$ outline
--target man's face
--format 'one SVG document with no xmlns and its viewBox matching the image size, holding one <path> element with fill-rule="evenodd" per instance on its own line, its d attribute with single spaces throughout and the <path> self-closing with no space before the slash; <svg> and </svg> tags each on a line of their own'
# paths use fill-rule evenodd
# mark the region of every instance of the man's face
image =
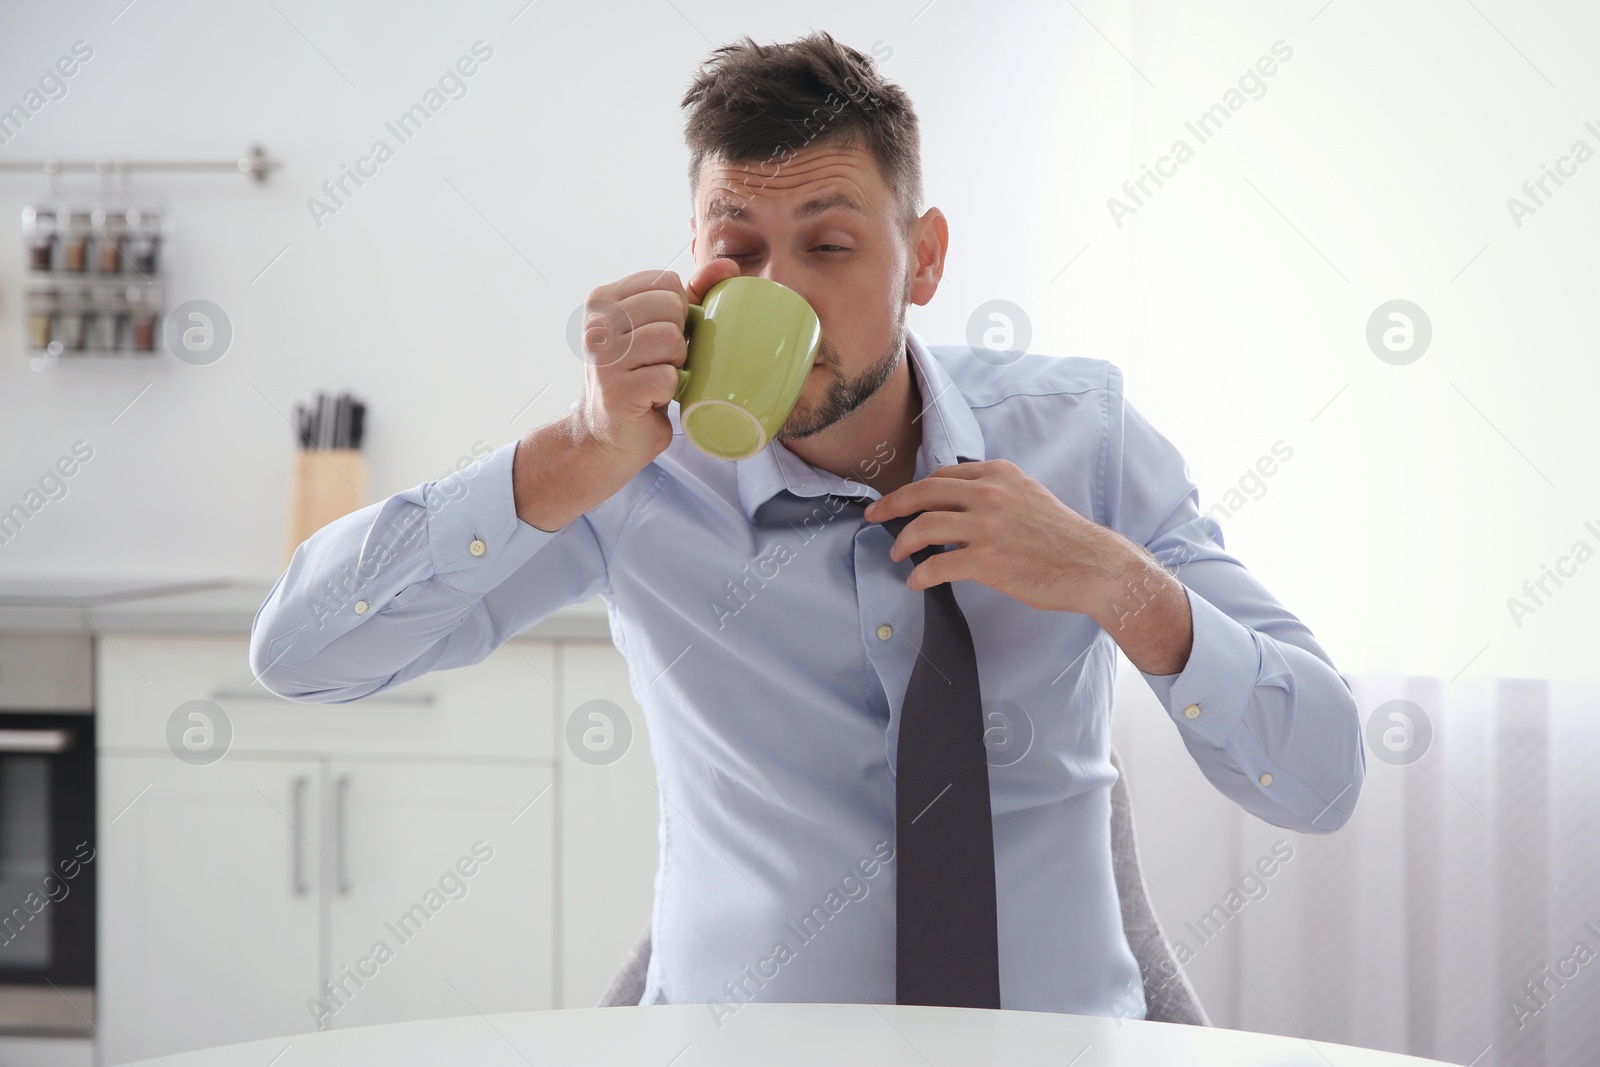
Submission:
<svg viewBox="0 0 1600 1067">
<path fill-rule="evenodd" d="M 763 277 L 793 289 L 809 302 L 820 318 L 821 337 L 817 359 L 792 413 L 776 437 L 781 440 L 807 437 L 844 418 L 885 382 L 904 354 L 904 322 L 910 284 L 907 240 L 896 220 L 900 212 L 870 153 L 862 147 L 812 144 L 784 163 L 708 161 L 701 168 L 695 206 L 693 254 L 697 268 L 720 256 L 734 259 L 743 275 Z"/>
</svg>

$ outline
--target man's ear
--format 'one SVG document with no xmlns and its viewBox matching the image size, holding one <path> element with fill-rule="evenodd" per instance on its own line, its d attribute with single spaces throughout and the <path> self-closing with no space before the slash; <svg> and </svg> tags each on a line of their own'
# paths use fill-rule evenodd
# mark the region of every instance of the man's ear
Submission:
<svg viewBox="0 0 1600 1067">
<path fill-rule="evenodd" d="M 939 208 L 931 207 L 913 223 L 910 235 L 912 272 L 908 296 L 910 302 L 920 306 L 929 303 L 936 292 L 942 277 L 943 267 L 948 247 L 948 222 Z"/>
</svg>

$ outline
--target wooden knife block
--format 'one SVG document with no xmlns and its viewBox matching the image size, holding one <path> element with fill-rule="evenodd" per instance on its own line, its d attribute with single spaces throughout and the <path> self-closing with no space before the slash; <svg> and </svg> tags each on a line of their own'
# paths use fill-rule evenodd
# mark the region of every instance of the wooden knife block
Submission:
<svg viewBox="0 0 1600 1067">
<path fill-rule="evenodd" d="M 357 449 L 300 449 L 296 455 L 290 489 L 287 534 L 283 566 L 287 567 L 297 547 L 323 526 L 364 506 L 366 499 L 366 469 L 362 453 Z"/>
</svg>

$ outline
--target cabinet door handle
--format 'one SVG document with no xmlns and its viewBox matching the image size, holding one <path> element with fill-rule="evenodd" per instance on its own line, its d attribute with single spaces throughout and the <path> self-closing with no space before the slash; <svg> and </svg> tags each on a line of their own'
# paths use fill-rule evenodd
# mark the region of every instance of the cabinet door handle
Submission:
<svg viewBox="0 0 1600 1067">
<path fill-rule="evenodd" d="M 349 775 L 341 775 L 335 782 L 335 862 L 337 884 L 337 892 L 341 895 L 346 895 L 353 886 L 345 873 L 347 861 L 346 850 L 346 799 L 350 782 Z"/>
<path fill-rule="evenodd" d="M 300 775 L 293 780 L 291 805 L 292 809 L 291 869 L 292 873 L 292 891 L 295 896 L 306 896 L 309 891 L 304 875 L 304 836 L 306 793 L 310 783 L 308 776 Z"/>
</svg>

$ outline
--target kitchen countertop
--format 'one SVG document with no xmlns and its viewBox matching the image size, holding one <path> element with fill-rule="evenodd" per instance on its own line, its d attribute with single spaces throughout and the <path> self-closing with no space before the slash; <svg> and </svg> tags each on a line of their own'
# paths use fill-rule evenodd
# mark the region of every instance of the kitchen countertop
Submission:
<svg viewBox="0 0 1600 1067">
<path fill-rule="evenodd" d="M 132 632 L 187 634 L 204 633 L 249 634 L 254 617 L 277 579 L 191 579 L 143 580 L 54 576 L 0 578 L 0 631 L 77 633 Z M 525 638 L 611 638 L 604 601 L 597 597 L 569 606 L 513 636 Z"/>
</svg>

